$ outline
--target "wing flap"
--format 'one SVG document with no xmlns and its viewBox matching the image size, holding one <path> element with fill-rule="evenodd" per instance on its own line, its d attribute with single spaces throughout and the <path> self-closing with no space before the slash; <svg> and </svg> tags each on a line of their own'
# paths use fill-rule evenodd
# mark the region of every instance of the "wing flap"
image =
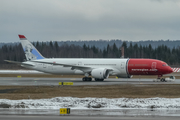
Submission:
<svg viewBox="0 0 180 120">
<path fill-rule="evenodd" d="M 61 63 L 49 62 L 35 61 L 30 61 L 33 62 L 41 63 L 48 64 L 59 65 L 65 67 L 72 67 L 73 69 L 80 68 L 90 68 L 92 67 L 85 66 L 81 66 L 73 64 L 65 64 Z"/>
</svg>

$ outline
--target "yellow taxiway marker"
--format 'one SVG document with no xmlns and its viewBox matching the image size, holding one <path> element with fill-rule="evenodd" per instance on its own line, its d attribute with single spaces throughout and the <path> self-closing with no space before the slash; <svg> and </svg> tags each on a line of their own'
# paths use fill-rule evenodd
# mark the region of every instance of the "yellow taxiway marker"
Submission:
<svg viewBox="0 0 180 120">
<path fill-rule="evenodd" d="M 70 114 L 70 108 L 60 108 L 60 114 Z"/>
<path fill-rule="evenodd" d="M 73 85 L 73 82 L 59 82 L 59 85 Z"/>
</svg>

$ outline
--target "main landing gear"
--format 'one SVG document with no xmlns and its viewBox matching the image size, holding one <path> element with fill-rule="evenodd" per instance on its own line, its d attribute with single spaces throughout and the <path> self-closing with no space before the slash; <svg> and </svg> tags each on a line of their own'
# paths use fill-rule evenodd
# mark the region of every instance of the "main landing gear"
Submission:
<svg viewBox="0 0 180 120">
<path fill-rule="evenodd" d="M 84 77 L 83 76 L 82 81 L 92 81 L 92 78 L 90 77 Z M 101 79 L 95 78 L 95 81 L 104 81 L 104 79 Z"/>
<path fill-rule="evenodd" d="M 93 78 L 89 77 L 89 73 L 85 73 L 85 77 L 82 78 L 82 81 L 92 81 L 92 79 Z M 95 81 L 104 81 L 104 79 L 95 78 Z"/>
<path fill-rule="evenodd" d="M 83 76 L 82 81 L 92 81 L 92 78 L 90 77 L 84 77 Z"/>
<path fill-rule="evenodd" d="M 95 81 L 104 81 L 104 79 L 101 79 L 95 78 Z"/>
</svg>

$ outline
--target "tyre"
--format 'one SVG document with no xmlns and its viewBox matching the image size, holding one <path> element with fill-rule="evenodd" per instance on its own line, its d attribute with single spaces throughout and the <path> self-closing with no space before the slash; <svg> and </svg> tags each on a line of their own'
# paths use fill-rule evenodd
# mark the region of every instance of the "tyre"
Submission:
<svg viewBox="0 0 180 120">
<path fill-rule="evenodd" d="M 95 78 L 95 81 L 104 81 L 104 79 L 101 79 Z"/>
<path fill-rule="evenodd" d="M 92 78 L 90 77 L 84 77 L 83 76 L 82 81 L 92 81 Z"/>
<path fill-rule="evenodd" d="M 161 78 L 161 82 L 165 82 L 165 79 L 163 78 Z"/>
<path fill-rule="evenodd" d="M 92 79 L 93 78 L 89 77 L 88 76 L 87 81 L 92 81 Z"/>
</svg>

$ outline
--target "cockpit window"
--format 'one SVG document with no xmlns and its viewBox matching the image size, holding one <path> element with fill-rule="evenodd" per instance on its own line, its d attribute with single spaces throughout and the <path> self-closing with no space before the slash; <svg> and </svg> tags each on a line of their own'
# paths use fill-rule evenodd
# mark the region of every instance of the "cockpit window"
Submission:
<svg viewBox="0 0 180 120">
<path fill-rule="evenodd" d="M 164 64 L 161 66 L 168 66 L 168 64 Z"/>
</svg>

